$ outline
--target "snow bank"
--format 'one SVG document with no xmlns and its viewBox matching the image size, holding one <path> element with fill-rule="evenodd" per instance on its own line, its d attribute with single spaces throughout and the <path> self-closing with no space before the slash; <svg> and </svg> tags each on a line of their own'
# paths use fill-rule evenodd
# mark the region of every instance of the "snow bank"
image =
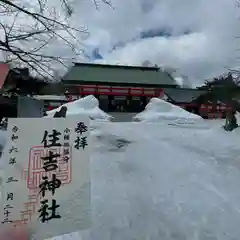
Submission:
<svg viewBox="0 0 240 240">
<path fill-rule="evenodd" d="M 97 99 L 94 96 L 90 95 L 75 101 L 64 104 L 61 106 L 53 110 L 49 111 L 47 111 L 47 117 L 54 117 L 52 116 L 56 113 L 55 112 L 60 110 L 62 106 L 66 106 L 68 108 L 67 115 L 68 116 L 76 115 L 81 114 L 87 115 L 93 120 L 95 120 L 108 121 L 112 119 L 112 117 L 103 111 L 99 108 L 99 103 Z"/>
<path fill-rule="evenodd" d="M 130 240 L 134 239 L 169 240 L 222 240 L 239 239 L 240 231 L 239 227 L 240 215 L 240 193 L 239 189 L 240 185 L 239 145 L 240 135 L 229 134 L 218 129 L 202 130 L 175 128 L 145 123 L 101 123 L 101 134 L 93 138 L 94 146 L 91 162 L 92 206 L 93 225 L 89 232 L 89 236 L 82 235 L 78 240 Z M 113 150 L 113 145 L 121 138 L 131 142 L 123 148 Z"/>
<path fill-rule="evenodd" d="M 157 98 L 152 98 L 145 108 L 145 110 L 133 117 L 133 120 L 136 121 L 153 122 L 157 122 L 161 120 L 167 120 L 182 121 L 186 122 L 186 120 L 198 120 L 202 119 L 200 116 L 190 113 L 186 111 L 180 107 L 176 106 L 161 99 Z"/>
</svg>

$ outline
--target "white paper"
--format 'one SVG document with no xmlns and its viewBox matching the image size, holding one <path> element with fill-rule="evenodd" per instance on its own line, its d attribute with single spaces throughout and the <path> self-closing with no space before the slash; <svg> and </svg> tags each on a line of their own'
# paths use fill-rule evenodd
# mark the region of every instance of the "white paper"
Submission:
<svg viewBox="0 0 240 240">
<path fill-rule="evenodd" d="M 9 119 L 8 126 L 8 142 L 3 156 L 13 164 L 8 164 L 4 172 L 4 179 L 2 201 L 1 218 L 2 222 L 6 216 L 6 208 L 4 212 L 4 206 L 13 207 L 9 209 L 10 215 L 7 217 L 14 222 L 6 223 L 16 227 L 25 224 L 29 225 L 35 239 L 44 239 L 84 229 L 89 228 L 91 223 L 90 212 L 90 179 L 89 170 L 90 150 L 89 127 L 89 118 L 81 115 L 76 118 L 46 118 L 26 119 L 22 118 L 14 119 Z M 54 218 L 42 223 L 39 210 L 42 205 L 42 200 L 48 200 L 47 204 L 51 207 L 54 200 L 58 206 L 55 213 L 62 218 Z M 54 129 L 62 134 L 58 136 L 62 147 L 44 147 L 42 141 L 46 130 L 51 135 Z M 53 159 L 57 159 L 57 170 L 46 172 L 43 165 L 46 161 L 41 158 L 49 155 L 51 150 L 53 154 L 59 154 L 61 156 Z M 54 196 L 47 184 L 44 198 L 40 190 L 40 183 L 44 182 L 42 176 L 47 176 L 50 182 L 54 174 L 56 175 L 55 188 L 61 180 L 61 185 L 55 189 Z M 85 140 L 86 145 L 84 149 L 80 147 L 79 150 L 75 148 L 75 141 L 78 137 Z M 86 132 L 78 133 L 75 131 L 79 122 L 86 126 Z M 52 209 L 47 209 L 48 217 L 52 216 Z M 13 182 L 7 183 L 8 180 L 18 180 L 18 182 Z M 19 138 L 12 140 L 13 134 Z M 69 157 L 68 161 L 62 156 Z M 18 151 L 12 150 L 16 147 Z M 12 160 L 14 156 L 16 163 Z M 47 140 L 52 140 L 49 136 Z M 13 129 L 19 129 L 14 132 Z M 70 147 L 66 146 L 68 142 Z"/>
</svg>

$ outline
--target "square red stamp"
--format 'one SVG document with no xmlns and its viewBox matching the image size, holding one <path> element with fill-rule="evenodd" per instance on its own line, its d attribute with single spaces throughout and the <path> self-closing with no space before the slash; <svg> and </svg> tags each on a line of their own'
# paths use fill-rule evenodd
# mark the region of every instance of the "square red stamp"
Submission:
<svg viewBox="0 0 240 240">
<path fill-rule="evenodd" d="M 67 184 L 71 183 L 72 179 L 72 155 L 71 146 L 66 147 L 60 146 L 62 147 L 57 147 L 45 148 L 42 146 L 35 146 L 30 149 L 29 154 L 28 168 L 27 181 L 27 185 L 28 189 L 33 189 L 38 188 L 38 187 L 42 181 L 42 177 L 44 176 L 48 176 L 49 180 L 52 176 L 52 174 L 56 174 L 56 176 L 61 182 L 61 184 Z M 53 154 L 57 154 L 60 156 L 56 158 L 57 162 L 57 169 L 49 172 L 46 172 L 43 167 L 43 162 L 44 164 L 43 158 L 50 155 L 50 150 Z"/>
</svg>

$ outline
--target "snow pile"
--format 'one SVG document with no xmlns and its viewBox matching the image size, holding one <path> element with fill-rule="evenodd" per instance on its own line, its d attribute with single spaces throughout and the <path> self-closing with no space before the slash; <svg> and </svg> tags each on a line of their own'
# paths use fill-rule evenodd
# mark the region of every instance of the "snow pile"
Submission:
<svg viewBox="0 0 240 240">
<path fill-rule="evenodd" d="M 181 108 L 163 100 L 158 98 L 152 98 L 148 104 L 147 105 L 144 111 L 140 113 L 133 117 L 133 120 L 136 121 L 153 122 L 157 122 L 161 120 L 183 121 L 186 123 L 186 120 L 198 120 L 202 119 L 200 116 L 190 113 Z"/>
<path fill-rule="evenodd" d="M 103 111 L 99 108 L 99 104 L 98 99 L 91 95 L 90 95 L 75 101 L 64 104 L 57 108 L 53 110 L 49 111 L 47 111 L 47 117 L 54 117 L 52 116 L 56 113 L 55 112 L 60 110 L 62 106 L 66 106 L 68 108 L 67 115 L 68 116 L 76 115 L 81 114 L 87 115 L 93 120 L 95 120 L 108 121 L 112 119 L 112 117 Z"/>
</svg>

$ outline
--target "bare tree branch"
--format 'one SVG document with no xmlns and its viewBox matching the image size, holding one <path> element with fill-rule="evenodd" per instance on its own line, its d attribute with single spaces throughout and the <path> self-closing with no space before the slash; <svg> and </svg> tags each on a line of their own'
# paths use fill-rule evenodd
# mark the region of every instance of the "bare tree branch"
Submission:
<svg viewBox="0 0 240 240">
<path fill-rule="evenodd" d="M 29 1 L 29 6 L 20 1 L 0 0 L 0 16 L 1 20 L 0 25 L 0 52 L 6 53 L 6 61 L 26 65 L 37 74 L 44 76 L 53 77 L 54 66 L 59 65 L 66 67 L 66 62 L 72 60 L 68 57 L 63 57 L 56 54 L 52 55 L 46 54 L 47 50 L 52 43 L 59 48 L 69 48 L 72 52 L 72 56 L 79 56 L 84 53 L 83 45 L 79 40 L 81 34 L 89 35 L 86 29 L 75 28 L 75 27 L 68 24 L 68 19 L 73 15 L 74 11 L 68 0 L 59 0 L 61 9 L 53 8 L 49 9 L 47 0 L 33 0 Z M 107 0 L 98 0 L 109 6 L 112 4 Z M 60 15 L 60 10 L 64 10 L 65 16 Z M 89 0 L 94 2 L 94 3 L 97 8 L 97 4 L 96 0 Z"/>
</svg>

